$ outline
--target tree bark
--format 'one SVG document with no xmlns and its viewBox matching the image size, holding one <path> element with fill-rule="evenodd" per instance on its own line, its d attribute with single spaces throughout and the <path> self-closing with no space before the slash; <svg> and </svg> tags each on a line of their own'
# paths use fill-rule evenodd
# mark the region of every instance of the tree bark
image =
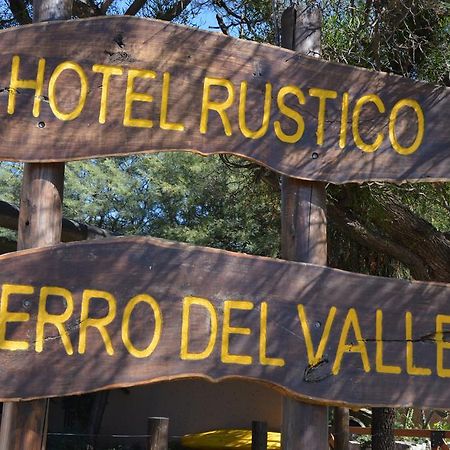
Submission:
<svg viewBox="0 0 450 450">
<path fill-rule="evenodd" d="M 395 450 L 394 426 L 395 418 L 395 409 L 391 408 L 372 408 L 372 450 Z"/>
<path fill-rule="evenodd" d="M 392 257 L 404 264 L 410 271 L 412 276 L 415 280 L 449 282 L 450 278 L 450 239 L 448 235 L 437 230 L 428 222 L 412 212 L 408 207 L 399 203 L 393 196 L 385 195 L 380 199 L 371 194 L 370 199 L 372 213 L 359 208 L 357 195 L 354 199 L 342 198 L 327 207 L 330 217 L 339 228 L 352 239 L 369 248 Z"/>
</svg>

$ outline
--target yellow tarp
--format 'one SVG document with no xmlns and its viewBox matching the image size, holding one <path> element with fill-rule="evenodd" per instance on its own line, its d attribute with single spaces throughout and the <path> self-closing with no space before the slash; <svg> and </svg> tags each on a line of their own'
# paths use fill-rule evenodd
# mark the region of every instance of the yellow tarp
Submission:
<svg viewBox="0 0 450 450">
<path fill-rule="evenodd" d="M 251 450 L 251 442 L 252 434 L 251 430 L 216 430 L 212 431 L 184 436 L 181 440 L 182 445 L 188 448 L 202 450 L 215 450 L 244 449 Z M 281 448 L 280 443 L 280 433 L 276 432 L 268 432 L 267 447 L 269 449 L 277 450 Z"/>
</svg>

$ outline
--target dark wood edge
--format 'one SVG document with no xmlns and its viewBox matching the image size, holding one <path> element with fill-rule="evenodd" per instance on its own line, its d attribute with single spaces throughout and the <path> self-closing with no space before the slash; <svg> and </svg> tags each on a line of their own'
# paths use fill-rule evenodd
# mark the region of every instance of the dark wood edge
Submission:
<svg viewBox="0 0 450 450">
<path fill-rule="evenodd" d="M 180 24 L 176 24 L 157 19 L 123 15 L 113 15 L 109 16 L 104 16 L 76 19 L 70 21 L 64 20 L 56 20 L 49 22 L 42 22 L 33 24 L 21 25 L 19 29 L 25 29 L 30 27 L 39 28 L 43 28 L 63 23 L 66 24 L 71 24 L 75 21 L 80 23 L 90 21 L 95 22 L 121 20 L 147 22 L 156 22 L 174 28 L 182 28 L 194 31 L 199 34 L 208 35 L 218 35 L 223 40 L 242 42 L 260 47 L 266 47 L 275 50 L 281 54 L 284 53 L 293 55 L 298 53 L 292 50 L 266 43 L 262 43 L 254 41 L 232 37 L 216 32 L 207 31 L 191 26 Z M 318 63 L 325 62 L 329 65 L 336 67 L 342 67 L 351 68 L 370 73 L 377 73 L 387 76 L 393 80 L 404 80 L 406 79 L 412 83 L 425 86 L 435 86 L 439 89 L 444 89 L 450 91 L 450 87 L 441 86 L 407 78 L 391 73 L 380 71 L 374 71 L 370 69 L 332 61 L 324 60 L 314 57 L 301 54 L 301 57 Z M 0 38 L 3 33 L 7 33 L 19 27 L 13 27 L 0 30 Z"/>
<path fill-rule="evenodd" d="M 360 184 L 368 182 L 387 182 L 396 184 L 425 182 L 430 183 L 445 182 L 450 181 L 450 175 L 436 178 L 429 177 L 421 178 L 408 177 L 400 179 L 392 177 L 377 177 L 370 174 L 370 181 L 368 176 L 352 177 L 349 176 L 342 180 L 339 180 L 334 177 L 329 177 L 320 174 L 320 178 L 303 176 L 302 177 L 296 176 L 289 172 L 275 169 L 259 160 L 239 152 L 224 152 L 220 151 L 202 152 L 196 149 L 150 149 L 148 150 L 140 150 L 136 153 L 130 152 L 116 152 L 97 154 L 93 154 L 88 157 L 56 158 L 49 159 L 41 158 L 38 162 L 47 163 L 51 163 L 77 161 L 113 157 L 118 157 L 134 155 L 144 155 L 175 152 L 196 154 L 205 157 L 216 155 L 228 155 L 240 157 L 273 171 L 280 175 L 307 181 L 331 183 L 336 184 L 358 183 Z M 19 158 L 21 159 L 9 158 L 3 160 L 14 162 L 36 163 L 36 159 Z"/>
<path fill-rule="evenodd" d="M 391 281 L 395 280 L 396 283 L 407 285 L 446 286 L 450 286 L 450 283 L 427 281 L 421 281 L 400 279 L 378 276 L 368 275 L 360 273 L 350 272 L 344 270 L 308 263 L 293 261 L 289 261 L 281 259 L 235 252 L 209 247 L 204 247 L 186 243 L 166 240 L 161 238 L 138 236 L 117 236 L 97 240 L 81 241 L 76 241 L 68 243 L 62 243 L 52 246 L 22 250 L 21 251 L 0 255 L 0 262 L 22 255 L 42 253 L 54 249 L 70 248 L 72 246 L 107 246 L 118 242 L 122 242 L 150 244 L 165 248 L 175 248 L 181 250 L 191 250 L 198 249 L 211 254 L 222 254 L 263 261 L 271 261 L 275 260 L 280 264 L 319 267 L 325 271 L 340 273 L 349 276 L 363 280 L 373 279 Z"/>
</svg>

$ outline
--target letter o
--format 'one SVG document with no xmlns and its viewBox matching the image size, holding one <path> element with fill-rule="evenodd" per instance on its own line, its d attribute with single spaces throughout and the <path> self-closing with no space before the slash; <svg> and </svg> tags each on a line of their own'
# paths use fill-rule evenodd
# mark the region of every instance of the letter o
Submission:
<svg viewBox="0 0 450 450">
<path fill-rule="evenodd" d="M 144 358 L 150 356 L 153 352 L 158 344 L 161 336 L 162 324 L 162 315 L 158 304 L 154 298 L 145 294 L 141 294 L 131 298 L 124 310 L 122 324 L 122 340 L 125 346 L 130 353 L 132 355 L 138 358 Z M 131 341 L 129 334 L 130 317 L 133 310 L 140 303 L 145 303 L 149 305 L 153 311 L 155 322 L 155 328 L 152 339 L 147 347 L 141 350 L 137 349 Z"/>
<path fill-rule="evenodd" d="M 59 119 L 63 121 L 69 121 L 77 118 L 81 113 L 85 104 L 88 91 L 88 79 L 83 69 L 79 64 L 69 61 L 65 61 L 57 66 L 50 77 L 48 88 L 49 104 L 54 115 Z M 77 74 L 80 80 L 80 93 L 77 106 L 70 112 L 66 113 L 61 111 L 57 105 L 55 92 L 56 90 L 56 83 L 59 77 L 65 70 L 72 70 Z"/>
<path fill-rule="evenodd" d="M 389 137 L 392 146 L 397 153 L 404 155 L 408 155 L 414 153 L 419 147 L 423 141 L 425 120 L 423 112 L 418 102 L 412 99 L 402 99 L 396 103 L 392 109 L 389 120 Z M 414 142 L 408 147 L 404 147 L 399 144 L 395 131 L 395 126 L 398 114 L 403 107 L 408 107 L 413 109 L 417 117 L 417 133 Z"/>
</svg>

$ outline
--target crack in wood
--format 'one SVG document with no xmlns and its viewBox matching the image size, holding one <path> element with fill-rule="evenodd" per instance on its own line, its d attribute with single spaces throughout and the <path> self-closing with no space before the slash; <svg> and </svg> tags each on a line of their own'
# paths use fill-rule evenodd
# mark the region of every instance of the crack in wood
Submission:
<svg viewBox="0 0 450 450">
<path fill-rule="evenodd" d="M 120 48 L 124 48 L 125 46 L 125 44 L 123 40 L 123 35 L 120 31 L 113 39 L 113 40 Z"/>
<path fill-rule="evenodd" d="M 330 369 L 325 372 L 320 372 L 331 362 L 326 358 L 324 358 L 315 364 L 311 364 L 306 367 L 304 373 L 303 377 L 303 381 L 307 383 L 316 383 L 325 380 L 333 375 Z"/>
<path fill-rule="evenodd" d="M 111 62 L 118 63 L 125 63 L 123 62 L 131 63 L 136 62 L 136 59 L 131 56 L 126 52 L 125 51 L 117 52 L 111 52 L 107 50 L 104 50 L 104 53 L 108 55 L 110 59 Z"/>
<path fill-rule="evenodd" d="M 418 338 L 412 339 L 384 339 L 380 340 L 380 339 L 369 338 L 361 340 L 357 340 L 356 342 L 381 342 L 385 343 L 394 342 L 405 343 L 410 342 L 414 343 L 423 342 L 433 342 L 439 341 L 441 340 L 436 338 L 436 334 L 441 334 L 444 336 L 450 336 L 450 331 L 444 331 L 441 333 L 432 333 L 424 335 Z"/>
</svg>

